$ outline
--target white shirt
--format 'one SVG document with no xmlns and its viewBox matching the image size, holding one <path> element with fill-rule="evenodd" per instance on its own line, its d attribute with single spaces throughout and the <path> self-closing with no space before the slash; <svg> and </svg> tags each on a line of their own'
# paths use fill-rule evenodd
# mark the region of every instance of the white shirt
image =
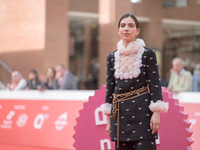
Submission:
<svg viewBox="0 0 200 150">
<path fill-rule="evenodd" d="M 14 90 L 21 90 L 25 89 L 27 84 L 26 80 L 22 78 L 19 82 L 15 88 L 16 89 L 13 89 L 13 85 L 11 85 L 11 88 Z"/>
</svg>

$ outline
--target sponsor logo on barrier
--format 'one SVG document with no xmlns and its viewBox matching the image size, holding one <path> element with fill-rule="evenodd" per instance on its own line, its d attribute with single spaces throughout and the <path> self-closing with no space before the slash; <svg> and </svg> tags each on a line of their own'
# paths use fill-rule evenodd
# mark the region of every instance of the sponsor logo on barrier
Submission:
<svg viewBox="0 0 200 150">
<path fill-rule="evenodd" d="M 17 123 L 16 121 L 17 126 L 21 128 L 22 127 L 23 127 L 27 124 L 28 116 L 28 115 L 24 113 L 24 114 L 19 115 L 18 118 Z"/>
<path fill-rule="evenodd" d="M 43 114 L 41 113 L 37 115 L 34 120 L 34 124 L 33 124 L 35 129 L 41 129 L 43 127 L 44 121 L 48 119 L 49 115 L 47 114 Z"/>
<path fill-rule="evenodd" d="M 12 107 L 16 110 L 25 110 L 26 108 L 26 106 L 24 105 L 15 105 Z"/>
<path fill-rule="evenodd" d="M 67 118 L 68 116 L 66 111 L 65 113 L 61 114 L 54 123 L 55 123 L 55 128 L 59 131 L 63 130 L 64 128 L 67 124 Z"/>
<path fill-rule="evenodd" d="M 1 124 L 1 128 L 7 129 L 11 129 L 12 127 L 13 122 L 12 121 L 13 116 L 14 118 L 15 112 L 16 111 L 11 110 L 6 117 L 6 118 L 7 119 L 3 120 L 3 124 Z"/>
</svg>

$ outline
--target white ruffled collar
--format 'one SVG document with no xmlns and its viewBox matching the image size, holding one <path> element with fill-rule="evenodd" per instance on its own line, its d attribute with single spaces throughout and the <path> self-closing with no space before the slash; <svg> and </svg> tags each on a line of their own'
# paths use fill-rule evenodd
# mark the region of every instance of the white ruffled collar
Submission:
<svg viewBox="0 0 200 150">
<path fill-rule="evenodd" d="M 119 51 L 120 55 L 125 55 L 136 54 L 139 50 L 145 46 L 145 44 L 143 40 L 141 39 L 137 39 L 133 42 L 130 42 L 127 47 L 126 49 L 124 43 L 123 45 L 123 40 L 121 39 L 117 44 L 117 50 Z"/>
<path fill-rule="evenodd" d="M 126 49 L 123 43 L 123 40 L 120 40 L 117 45 L 117 50 L 115 53 L 115 62 L 114 66 L 115 70 L 115 78 L 125 79 L 130 79 L 137 78 L 141 71 L 140 72 L 140 68 L 142 65 L 142 55 L 145 49 L 144 48 L 145 44 L 143 40 L 141 39 L 137 39 L 137 40 L 128 44 L 127 48 Z"/>
</svg>

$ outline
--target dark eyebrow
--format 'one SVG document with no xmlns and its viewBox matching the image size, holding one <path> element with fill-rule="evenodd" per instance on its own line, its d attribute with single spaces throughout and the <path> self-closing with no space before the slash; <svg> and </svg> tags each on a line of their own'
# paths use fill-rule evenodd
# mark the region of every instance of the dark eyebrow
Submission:
<svg viewBox="0 0 200 150">
<path fill-rule="evenodd" d="M 129 24 L 136 25 L 133 23 L 127 23 Z M 122 24 L 127 24 L 125 23 L 119 23 Z"/>
</svg>

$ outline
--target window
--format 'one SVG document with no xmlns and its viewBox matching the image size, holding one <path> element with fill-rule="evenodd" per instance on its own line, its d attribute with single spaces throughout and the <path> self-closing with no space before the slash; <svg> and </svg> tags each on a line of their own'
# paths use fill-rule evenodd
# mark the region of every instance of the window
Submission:
<svg viewBox="0 0 200 150">
<path fill-rule="evenodd" d="M 172 1 L 167 1 L 163 2 L 163 8 L 176 7 L 187 7 L 188 5 L 188 0 L 172 0 L 174 1 L 170 0 Z"/>
</svg>

